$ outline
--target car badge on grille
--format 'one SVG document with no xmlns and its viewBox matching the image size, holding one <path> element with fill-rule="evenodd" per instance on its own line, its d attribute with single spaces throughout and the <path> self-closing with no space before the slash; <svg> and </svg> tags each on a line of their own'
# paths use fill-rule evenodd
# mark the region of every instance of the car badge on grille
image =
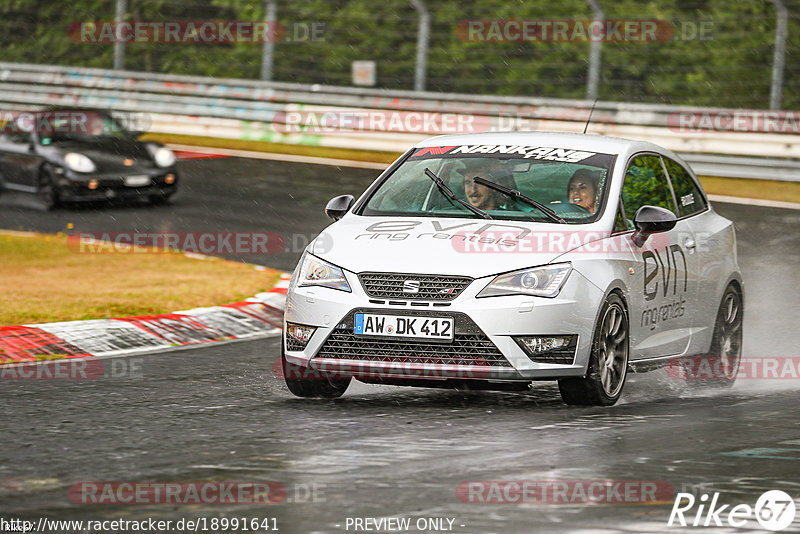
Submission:
<svg viewBox="0 0 800 534">
<path fill-rule="evenodd" d="M 405 280 L 403 283 L 403 293 L 418 293 L 420 288 L 420 281 L 416 280 Z"/>
<path fill-rule="evenodd" d="M 439 291 L 439 293 L 443 294 L 447 294 L 449 295 L 453 294 L 456 290 L 456 288 L 444 288 Z"/>
</svg>

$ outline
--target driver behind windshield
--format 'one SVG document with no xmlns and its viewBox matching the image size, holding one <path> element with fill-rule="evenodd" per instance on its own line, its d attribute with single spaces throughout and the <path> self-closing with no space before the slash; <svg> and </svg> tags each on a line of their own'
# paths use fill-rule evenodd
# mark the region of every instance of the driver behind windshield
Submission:
<svg viewBox="0 0 800 534">
<path fill-rule="evenodd" d="M 513 209 L 508 203 L 508 198 L 499 192 L 474 182 L 474 177 L 481 177 L 510 189 L 517 189 L 516 184 L 511 171 L 503 169 L 504 164 L 502 160 L 486 158 L 466 160 L 466 167 L 458 172 L 464 177 L 464 191 L 467 201 L 473 206 L 482 210 Z"/>
</svg>

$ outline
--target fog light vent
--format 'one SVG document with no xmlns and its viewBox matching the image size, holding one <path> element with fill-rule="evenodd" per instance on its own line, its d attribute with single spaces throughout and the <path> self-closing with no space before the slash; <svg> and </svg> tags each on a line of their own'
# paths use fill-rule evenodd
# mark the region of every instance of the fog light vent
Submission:
<svg viewBox="0 0 800 534">
<path fill-rule="evenodd" d="M 574 363 L 575 353 L 577 345 L 577 335 L 551 335 L 549 336 L 516 336 L 514 339 L 532 361 L 539 363 L 549 363 L 566 365 L 570 365 Z"/>
<path fill-rule="evenodd" d="M 300 351 L 304 350 L 317 327 L 313 327 L 286 322 L 286 329 L 285 337 L 286 341 L 286 350 L 293 351 Z"/>
</svg>

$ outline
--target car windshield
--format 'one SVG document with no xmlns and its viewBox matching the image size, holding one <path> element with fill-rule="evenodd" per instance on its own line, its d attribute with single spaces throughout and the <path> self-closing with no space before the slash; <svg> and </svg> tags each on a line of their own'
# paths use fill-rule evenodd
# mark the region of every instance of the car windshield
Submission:
<svg viewBox="0 0 800 534">
<path fill-rule="evenodd" d="M 359 213 L 368 216 L 382 216 L 479 217 L 465 206 L 447 196 L 425 172 L 428 168 L 461 200 L 485 212 L 494 219 L 525 220 L 555 222 L 532 203 L 476 182 L 475 178 L 482 178 L 510 190 L 514 190 L 551 210 L 566 223 L 585 223 L 594 221 L 601 213 L 608 181 L 615 159 L 614 155 L 559 148 L 518 146 L 460 146 L 456 147 L 430 147 L 419 149 L 405 160 L 368 198 Z"/>
<path fill-rule="evenodd" d="M 57 110 L 36 113 L 36 125 L 39 138 L 42 144 L 48 144 L 63 141 L 80 140 L 86 140 L 98 137 L 125 138 L 130 137 L 131 133 L 109 114 L 91 110 Z"/>
</svg>

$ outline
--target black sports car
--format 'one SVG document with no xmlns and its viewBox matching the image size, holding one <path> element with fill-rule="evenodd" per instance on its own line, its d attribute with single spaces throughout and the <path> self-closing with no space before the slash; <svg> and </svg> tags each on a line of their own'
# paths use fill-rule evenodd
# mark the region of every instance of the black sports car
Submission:
<svg viewBox="0 0 800 534">
<path fill-rule="evenodd" d="M 37 194 L 48 209 L 64 202 L 102 200 L 121 198 L 140 198 L 155 203 L 166 202 L 176 191 L 178 176 L 175 169 L 175 156 L 169 149 L 157 143 L 141 142 L 137 138 L 142 132 L 130 131 L 107 111 L 90 109 L 53 108 L 43 111 L 10 113 L 0 118 L 0 188 Z"/>
</svg>

